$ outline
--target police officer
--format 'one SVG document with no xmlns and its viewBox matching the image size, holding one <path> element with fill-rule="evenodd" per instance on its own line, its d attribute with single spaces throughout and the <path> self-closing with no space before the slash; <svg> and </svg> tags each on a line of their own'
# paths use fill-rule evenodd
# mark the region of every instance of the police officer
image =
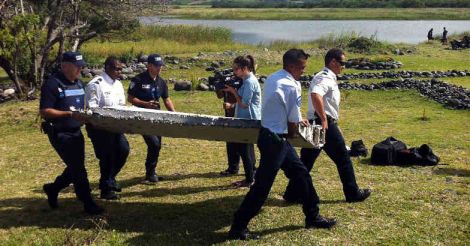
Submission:
<svg viewBox="0 0 470 246">
<path fill-rule="evenodd" d="M 250 233 L 247 227 L 248 223 L 260 210 L 268 195 L 278 171 L 282 169 L 288 178 L 298 181 L 303 203 L 303 211 L 306 217 L 306 228 L 330 228 L 336 224 L 335 219 L 328 219 L 320 216 L 318 204 L 319 200 L 313 185 L 309 172 L 300 160 L 294 148 L 286 139 L 294 136 L 299 123 L 308 125 L 307 121 L 302 120 L 300 111 L 301 99 L 301 87 L 298 81 L 306 66 L 309 55 L 299 49 L 290 49 L 283 56 L 283 69 L 271 75 L 266 82 L 262 99 L 261 128 L 258 138 L 258 146 L 261 156 L 260 165 L 257 170 L 254 184 L 249 191 L 235 215 L 229 234 L 229 239 L 256 239 L 260 237 Z"/>
<path fill-rule="evenodd" d="M 65 52 L 62 57 L 61 67 L 61 71 L 51 76 L 43 85 L 41 89 L 40 108 L 40 115 L 46 120 L 42 124 L 43 131 L 48 134 L 49 141 L 64 162 L 66 167 L 62 174 L 56 177 L 55 181 L 44 185 L 43 190 L 47 195 L 49 206 L 53 209 L 58 208 L 58 193 L 72 183 L 74 186 L 76 195 L 79 200 L 83 202 L 85 212 L 92 214 L 100 214 L 105 210 L 99 206 L 93 201 L 84 163 L 84 139 L 81 130 L 81 117 L 72 110 L 77 110 L 84 109 L 85 104 L 83 84 L 78 78 L 82 67 L 85 66 L 85 62 L 81 54 L 77 52 Z"/>
<path fill-rule="evenodd" d="M 339 114 L 340 92 L 337 83 L 337 74 L 340 74 L 345 65 L 346 59 L 343 51 L 339 49 L 330 49 L 325 56 L 325 66 L 322 71 L 316 74 L 310 84 L 308 95 L 308 112 L 307 116 L 310 122 L 321 125 L 326 132 L 325 138 L 326 142 L 323 149 L 336 165 L 343 185 L 343 191 L 347 202 L 359 202 L 364 200 L 370 196 L 371 191 L 368 189 L 359 189 L 355 177 L 353 166 L 341 132 L 337 125 Z M 301 159 L 308 170 L 310 172 L 317 157 L 318 157 L 322 149 L 313 149 L 301 148 Z M 284 195 L 285 200 L 291 202 L 300 202 L 302 198 L 298 190 L 299 183 L 295 180 L 290 180 L 289 184 Z"/>
<path fill-rule="evenodd" d="M 101 198 L 111 200 L 118 199 L 118 195 L 114 192 L 120 192 L 121 188 L 116 181 L 116 177 L 125 163 L 129 154 L 129 144 L 123 133 L 116 133 L 96 128 L 87 123 L 86 128 L 88 135 L 92 141 L 96 156 L 99 160 L 100 170 L 101 175 L 99 185 L 101 192 Z M 112 56 L 107 58 L 104 65 L 105 71 L 91 80 L 88 84 L 86 88 L 87 103 L 90 108 L 99 107 L 104 107 L 123 106 L 126 104 L 124 90 L 122 84 L 119 79 L 121 75 L 122 65 L 120 61 L 115 57 Z"/>
<path fill-rule="evenodd" d="M 175 111 L 174 106 L 169 96 L 167 84 L 160 76 L 161 69 L 164 64 L 162 57 L 157 54 L 150 54 L 148 58 L 147 70 L 133 78 L 130 83 L 128 91 L 128 101 L 138 107 L 160 110 L 160 98 L 162 98 L 166 109 L 170 111 Z M 146 169 L 146 181 L 151 182 L 158 182 L 159 178 L 156 173 L 156 167 L 161 147 L 161 136 L 142 135 L 147 145 L 147 156 L 145 165 Z"/>
</svg>

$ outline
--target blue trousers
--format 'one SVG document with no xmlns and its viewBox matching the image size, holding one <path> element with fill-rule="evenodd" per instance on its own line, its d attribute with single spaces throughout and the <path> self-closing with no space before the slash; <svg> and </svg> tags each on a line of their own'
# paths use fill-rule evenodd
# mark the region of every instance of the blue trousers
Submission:
<svg viewBox="0 0 470 246">
<path fill-rule="evenodd" d="M 299 158 L 295 150 L 285 138 L 278 139 L 274 138 L 274 134 L 265 128 L 261 128 L 258 140 L 258 146 L 261 156 L 259 167 L 256 172 L 254 185 L 250 189 L 239 208 L 234 215 L 234 220 L 232 226 L 232 230 L 241 230 L 247 227 L 249 222 L 260 210 L 267 198 L 279 169 L 282 169 L 287 177 L 291 180 L 296 180 L 302 197 L 303 211 L 307 220 L 313 220 L 319 214 L 319 210 L 318 206 L 319 200 L 308 171 Z"/>
<path fill-rule="evenodd" d="M 356 195 L 359 188 L 356 182 L 354 170 L 348 151 L 347 151 L 344 139 L 336 123 L 331 120 L 328 120 L 328 128 L 325 137 L 326 142 L 322 149 L 315 149 L 301 148 L 301 160 L 309 172 L 312 170 L 314 163 L 323 148 L 326 153 L 336 165 L 343 187 L 343 191 L 346 197 Z M 296 180 L 290 180 L 285 192 L 284 197 L 289 200 L 294 201 L 299 199 L 300 195 L 297 188 L 298 185 Z M 316 123 L 321 124 L 320 120 L 317 119 Z"/>
<path fill-rule="evenodd" d="M 57 176 L 53 184 L 53 188 L 58 192 L 67 187 L 72 183 L 74 187 L 77 198 L 85 203 L 91 201 L 90 187 L 84 163 L 84 138 L 80 129 L 80 128 L 68 131 L 56 131 L 48 133 L 48 137 L 51 144 L 65 164 L 66 168 L 61 175 Z"/>
<path fill-rule="evenodd" d="M 100 170 L 100 177 L 99 188 L 102 190 L 109 190 L 116 184 L 116 177 L 120 172 L 126 161 L 130 151 L 129 144 L 123 133 L 115 133 L 95 128 L 88 124 L 86 128 L 88 135 L 92 142 L 96 156 L 99 160 Z"/>
<path fill-rule="evenodd" d="M 151 175 L 156 173 L 156 168 L 162 144 L 162 136 L 143 135 L 143 138 L 147 146 L 147 155 L 145 165 L 146 171 L 146 175 Z"/>
<path fill-rule="evenodd" d="M 228 170 L 234 172 L 238 172 L 239 169 L 240 155 L 237 150 L 236 143 L 227 142 L 226 145 L 227 156 L 228 162 Z"/>
</svg>

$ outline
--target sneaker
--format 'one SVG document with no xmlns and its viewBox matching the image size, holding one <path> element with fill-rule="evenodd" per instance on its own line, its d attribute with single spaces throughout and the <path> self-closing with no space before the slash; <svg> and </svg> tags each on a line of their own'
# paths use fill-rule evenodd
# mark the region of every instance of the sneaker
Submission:
<svg viewBox="0 0 470 246">
<path fill-rule="evenodd" d="M 229 231 L 228 238 L 232 240 L 256 240 L 260 238 L 260 236 L 251 232 L 246 228 L 242 230 L 232 230 L 232 229 Z"/>
<path fill-rule="evenodd" d="M 357 202 L 361 202 L 365 200 L 370 196 L 371 192 L 371 190 L 369 189 L 359 189 L 355 195 L 353 196 L 346 196 L 346 201 L 350 203 Z"/>
<path fill-rule="evenodd" d="M 119 196 L 112 190 L 102 190 L 100 196 L 101 199 L 110 200 L 118 200 L 119 198 Z"/>
<path fill-rule="evenodd" d="M 43 191 L 46 193 L 47 197 L 48 203 L 51 209 L 56 209 L 58 206 L 58 193 L 55 188 L 53 183 L 43 184 Z"/>
<path fill-rule="evenodd" d="M 104 208 L 101 207 L 96 204 L 96 203 L 92 201 L 84 204 L 84 211 L 89 214 L 91 215 L 95 215 L 102 214 L 104 212 Z"/>
<path fill-rule="evenodd" d="M 233 170 L 227 169 L 225 170 L 220 172 L 220 175 L 225 176 L 229 176 L 236 175 L 238 174 L 238 170 Z"/>
<path fill-rule="evenodd" d="M 254 182 L 249 182 L 246 180 L 240 180 L 242 181 L 237 181 L 233 183 L 232 182 L 232 186 L 234 186 L 236 188 L 250 187 L 252 186 Z"/>
<path fill-rule="evenodd" d="M 307 229 L 312 228 L 320 228 L 329 229 L 336 225 L 337 222 L 336 219 L 328 218 L 326 218 L 320 215 L 318 215 L 312 220 L 306 220 L 306 226 L 305 226 Z"/>
</svg>

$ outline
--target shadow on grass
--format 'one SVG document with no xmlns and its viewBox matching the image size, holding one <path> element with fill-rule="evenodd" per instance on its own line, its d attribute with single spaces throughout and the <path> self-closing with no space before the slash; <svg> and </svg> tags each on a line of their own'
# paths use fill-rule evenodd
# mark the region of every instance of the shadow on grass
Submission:
<svg viewBox="0 0 470 246">
<path fill-rule="evenodd" d="M 234 196 L 206 200 L 189 204 L 181 203 L 167 203 L 151 202 L 147 203 L 137 202 L 108 202 L 104 204 L 106 211 L 105 215 L 92 217 L 85 215 L 82 211 L 81 204 L 73 199 L 59 199 L 60 207 L 53 211 L 47 208 L 46 199 L 28 198 L 17 198 L 1 200 L 0 205 L 2 209 L 0 213 L 0 229 L 6 229 L 26 227 L 55 228 L 89 230 L 96 230 L 96 223 L 92 223 L 92 219 L 106 221 L 105 229 L 109 231 L 114 230 L 120 233 L 135 233 L 139 235 L 129 239 L 126 243 L 132 245 L 175 245 L 214 244 L 226 241 L 226 231 L 231 222 L 232 215 L 241 201 L 242 196 Z"/>
<path fill-rule="evenodd" d="M 451 168 L 440 168 L 440 167 L 432 171 L 435 173 L 433 174 L 442 175 L 448 175 L 464 177 L 470 177 L 470 170 L 461 169 Z"/>
</svg>

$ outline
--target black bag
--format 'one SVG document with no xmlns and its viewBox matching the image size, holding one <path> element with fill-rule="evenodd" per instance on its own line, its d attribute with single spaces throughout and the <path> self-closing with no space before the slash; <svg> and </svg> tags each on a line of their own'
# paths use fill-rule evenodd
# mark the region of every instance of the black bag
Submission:
<svg viewBox="0 0 470 246">
<path fill-rule="evenodd" d="M 428 145 L 424 144 L 417 148 L 413 148 L 402 150 L 398 153 L 398 163 L 404 165 L 416 165 L 431 166 L 439 164 L 440 158 L 434 154 L 432 150 Z"/>
<path fill-rule="evenodd" d="M 371 159 L 371 164 L 382 165 L 389 165 L 397 163 L 397 158 L 398 152 L 402 150 L 406 150 L 407 148 L 406 144 L 398 140 L 393 137 L 389 137 L 381 142 L 374 145 L 372 150 Z"/>
</svg>

